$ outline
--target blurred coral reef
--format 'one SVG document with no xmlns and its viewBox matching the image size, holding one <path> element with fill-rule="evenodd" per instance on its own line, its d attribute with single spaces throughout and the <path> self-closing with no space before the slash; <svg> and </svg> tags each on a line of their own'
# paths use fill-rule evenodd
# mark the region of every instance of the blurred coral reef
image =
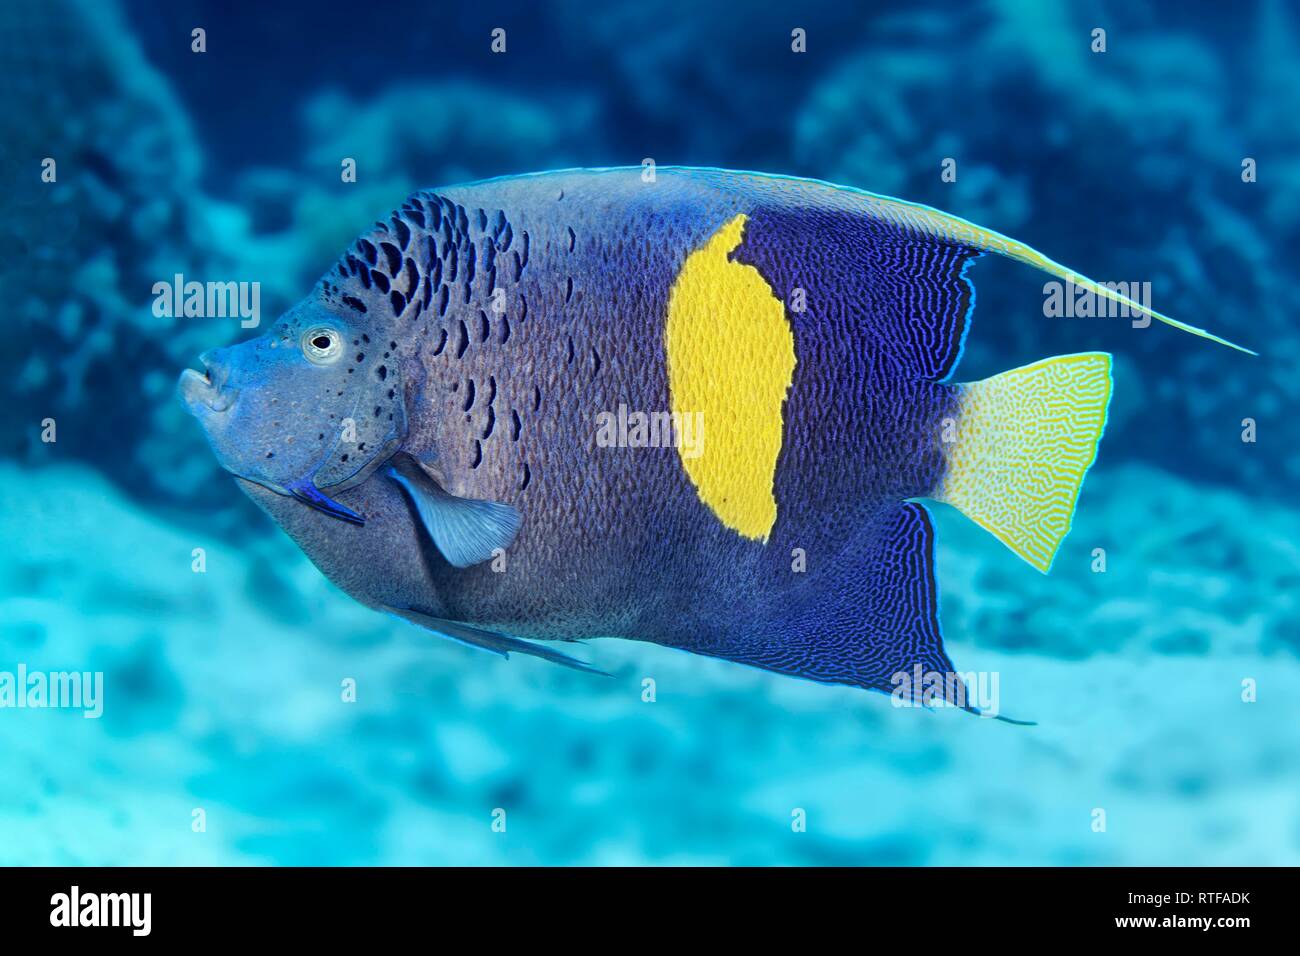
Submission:
<svg viewBox="0 0 1300 956">
<path fill-rule="evenodd" d="M 940 3 L 816 4 L 796 18 L 775 4 L 756 9 L 739 30 L 730 4 L 610 2 L 420 16 L 384 59 L 347 64 L 345 44 L 379 45 L 340 5 L 278 51 L 288 61 L 197 76 L 187 65 L 190 26 L 209 23 L 213 45 L 258 44 L 253 12 L 210 2 L 118 5 L 104 0 L 18 0 L 0 5 L 0 91 L 12 106 L 0 111 L 0 290 L 17 344 L 0 359 L 0 400 L 8 411 L 0 462 L 0 668 L 103 669 L 110 695 L 102 721 L 62 712 L 0 713 L 0 863 L 501 863 L 1294 864 L 1300 861 L 1300 723 L 1291 689 L 1300 677 L 1300 436 L 1293 419 L 1300 392 L 1300 295 L 1292 275 L 1300 232 L 1300 46 L 1296 11 L 1275 0 L 1188 12 L 1148 2 L 1090 8 L 1000 0 L 955 8 Z M 949 649 L 960 670 L 999 671 L 1003 711 L 1041 724 L 1021 729 L 953 713 L 896 711 L 884 697 L 796 681 L 644 645 L 596 641 L 591 651 L 614 682 L 447 645 L 346 600 L 236 491 L 171 393 L 176 375 L 204 350 L 242 335 L 237 321 L 160 318 L 151 309 L 154 282 L 185 278 L 260 282 L 264 323 L 305 293 L 349 240 L 413 189 L 492 175 L 574 165 L 638 164 L 644 159 L 809 175 L 929 204 L 1014 236 L 1098 280 L 1152 282 L 1154 307 L 1260 351 L 1253 359 L 1156 325 L 1044 317 L 1042 277 L 1005 262 L 978 263 L 979 305 L 961 378 L 977 378 L 1048 354 L 1104 348 L 1117 354 L 1116 398 L 1107 438 L 1054 573 L 1040 577 L 955 513 L 938 508 L 939 582 Z M 485 52 L 496 19 L 513 25 L 510 73 Z M 262 97 L 286 107 L 285 130 L 253 125 Z M 788 52 L 792 27 L 808 29 L 809 53 Z M 507 834 L 491 832 L 493 808 L 510 807 Z M 358 182 L 339 182 L 342 158 L 358 158 Z M 1107 53 L 1088 51 L 1093 27 L 1107 28 Z M 57 159 L 58 183 L 40 182 L 42 158 Z M 218 94 L 235 104 L 225 114 L 198 107 Z M 791 833 L 792 809 L 808 811 L 808 833 Z M 207 549 L 207 573 L 190 573 L 194 547 Z M 1258 443 L 1240 441 L 1244 418 L 1258 421 Z M 39 440 L 44 418 L 58 421 L 58 442 Z M 344 679 L 357 680 L 357 703 L 339 702 Z M 1258 182 L 1242 182 L 1243 158 L 1258 160 Z M 940 180 L 943 158 L 957 159 L 957 181 Z M 191 831 L 192 809 L 207 810 L 207 832 Z M 1243 681 L 1258 682 L 1258 703 L 1242 704 Z M 1107 809 L 1107 832 L 1090 829 L 1095 807 Z M 644 677 L 656 680 L 657 701 L 641 701 Z M 446 40 L 473 32 L 482 52 Z"/>
</svg>

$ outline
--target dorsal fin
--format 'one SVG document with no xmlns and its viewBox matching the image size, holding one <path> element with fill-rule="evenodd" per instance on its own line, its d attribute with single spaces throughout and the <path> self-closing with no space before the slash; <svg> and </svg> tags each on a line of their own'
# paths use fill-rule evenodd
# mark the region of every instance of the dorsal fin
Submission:
<svg viewBox="0 0 1300 956">
<path fill-rule="evenodd" d="M 1032 266 L 1078 288 L 1113 301 L 1134 313 L 1147 316 L 1167 325 L 1254 356 L 1258 353 L 1205 330 L 1180 321 L 1158 312 L 1111 287 L 1088 278 L 1052 260 L 1031 247 L 994 231 L 931 207 L 857 190 L 849 190 L 862 196 L 868 210 L 885 222 L 891 223 L 912 234 L 931 237 L 938 241 L 984 252 L 993 252 Z"/>
<path fill-rule="evenodd" d="M 928 206 L 813 180 L 711 170 L 685 170 L 721 191 L 748 214 L 743 243 L 731 254 L 736 261 L 755 266 L 785 303 L 792 325 L 812 320 L 831 330 L 868 339 L 921 381 L 947 381 L 958 364 L 974 310 L 975 287 L 966 274 L 971 263 L 985 253 L 995 253 L 1029 265 L 1134 316 L 1143 316 L 1252 355 L 1256 353 L 1207 331 L 1171 318 L 1126 295 L 1122 285 L 1099 283 L 1057 263 L 1024 243 Z"/>
</svg>

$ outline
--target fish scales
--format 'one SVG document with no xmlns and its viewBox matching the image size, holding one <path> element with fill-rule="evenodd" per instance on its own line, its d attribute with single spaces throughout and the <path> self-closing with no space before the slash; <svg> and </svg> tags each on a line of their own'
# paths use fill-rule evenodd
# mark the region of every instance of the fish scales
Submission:
<svg viewBox="0 0 1300 956">
<path fill-rule="evenodd" d="M 719 170 L 634 168 L 533 174 L 416 193 L 354 244 L 307 298 L 261 339 L 205 355 L 208 376 L 182 376 L 181 395 L 203 423 L 220 461 L 327 575 L 357 599 L 468 643 L 562 659 L 536 642 L 611 636 L 654 642 L 807 678 L 890 692 L 912 667 L 951 674 L 939 627 L 928 498 L 953 504 L 1045 572 L 1068 527 L 1081 482 L 1096 453 L 1110 394 L 1109 355 L 1061 356 L 964 387 L 951 381 L 969 331 L 975 296 L 967 268 L 984 253 L 997 252 L 1084 284 L 1091 283 L 1021 244 L 934 209 L 814 181 Z M 641 447 L 618 430 L 639 414 L 675 419 L 667 447 Z M 304 399 L 311 412 L 271 428 L 266 395 Z M 1161 321 L 1223 343 L 1218 337 L 1151 312 Z"/>
</svg>

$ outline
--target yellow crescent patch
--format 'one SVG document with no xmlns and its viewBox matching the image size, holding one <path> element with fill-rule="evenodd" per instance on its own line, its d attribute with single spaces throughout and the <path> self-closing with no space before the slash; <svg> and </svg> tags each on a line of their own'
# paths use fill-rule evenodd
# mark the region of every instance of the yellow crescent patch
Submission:
<svg viewBox="0 0 1300 956">
<path fill-rule="evenodd" d="M 669 386 L 673 416 L 702 415 L 702 443 L 689 456 L 683 444 L 678 442 L 679 457 L 699 496 L 723 524 L 747 538 L 766 541 L 775 522 L 778 509 L 773 491 L 776 465 L 783 438 L 782 410 L 796 362 L 793 335 L 781 301 L 755 267 L 728 260 L 728 255 L 740 244 L 747 219 L 742 213 L 723 225 L 704 245 L 688 256 L 670 292 L 665 337 Z"/>
</svg>

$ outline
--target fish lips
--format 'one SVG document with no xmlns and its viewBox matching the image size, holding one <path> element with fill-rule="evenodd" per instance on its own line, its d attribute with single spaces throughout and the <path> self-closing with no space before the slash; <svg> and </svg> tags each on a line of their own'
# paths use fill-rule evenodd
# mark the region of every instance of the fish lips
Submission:
<svg viewBox="0 0 1300 956">
<path fill-rule="evenodd" d="M 186 410 L 197 420 L 210 447 L 221 467 L 233 474 L 240 475 L 240 470 L 232 466 L 225 452 L 223 438 L 230 424 L 229 412 L 238 397 L 238 390 L 219 388 L 208 374 L 200 373 L 192 369 L 185 369 L 179 377 L 176 388 L 177 397 Z"/>
<path fill-rule="evenodd" d="M 205 436 L 220 466 L 235 477 L 264 487 L 280 495 L 289 495 L 290 491 L 281 483 L 263 475 L 245 471 L 231 462 L 224 451 L 222 437 L 231 420 L 225 414 L 234 405 L 239 390 L 219 387 L 213 380 L 210 372 L 206 374 L 188 368 L 182 371 L 176 386 L 177 397 L 189 413 L 199 421 Z"/>
<path fill-rule="evenodd" d="M 228 410 L 234 403 L 238 395 L 238 390 L 226 388 L 213 381 L 210 373 L 201 373 L 187 368 L 181 374 L 177 384 L 177 396 L 191 414 L 201 419 L 210 414 L 219 414 Z"/>
<path fill-rule="evenodd" d="M 335 494 L 359 485 L 399 450 L 404 436 L 396 436 L 385 443 L 368 462 L 360 463 L 350 475 L 332 483 L 325 489 L 315 489 L 312 480 L 322 461 L 295 484 L 232 465 L 223 452 L 221 437 L 231 420 L 224 414 L 235 405 L 240 390 L 224 386 L 225 368 L 205 362 L 209 370 L 204 374 L 188 368 L 181 372 L 176 388 L 177 398 L 200 423 L 221 467 L 242 480 L 261 486 L 280 495 L 297 497 L 290 485 L 307 484 L 314 490 Z"/>
</svg>

